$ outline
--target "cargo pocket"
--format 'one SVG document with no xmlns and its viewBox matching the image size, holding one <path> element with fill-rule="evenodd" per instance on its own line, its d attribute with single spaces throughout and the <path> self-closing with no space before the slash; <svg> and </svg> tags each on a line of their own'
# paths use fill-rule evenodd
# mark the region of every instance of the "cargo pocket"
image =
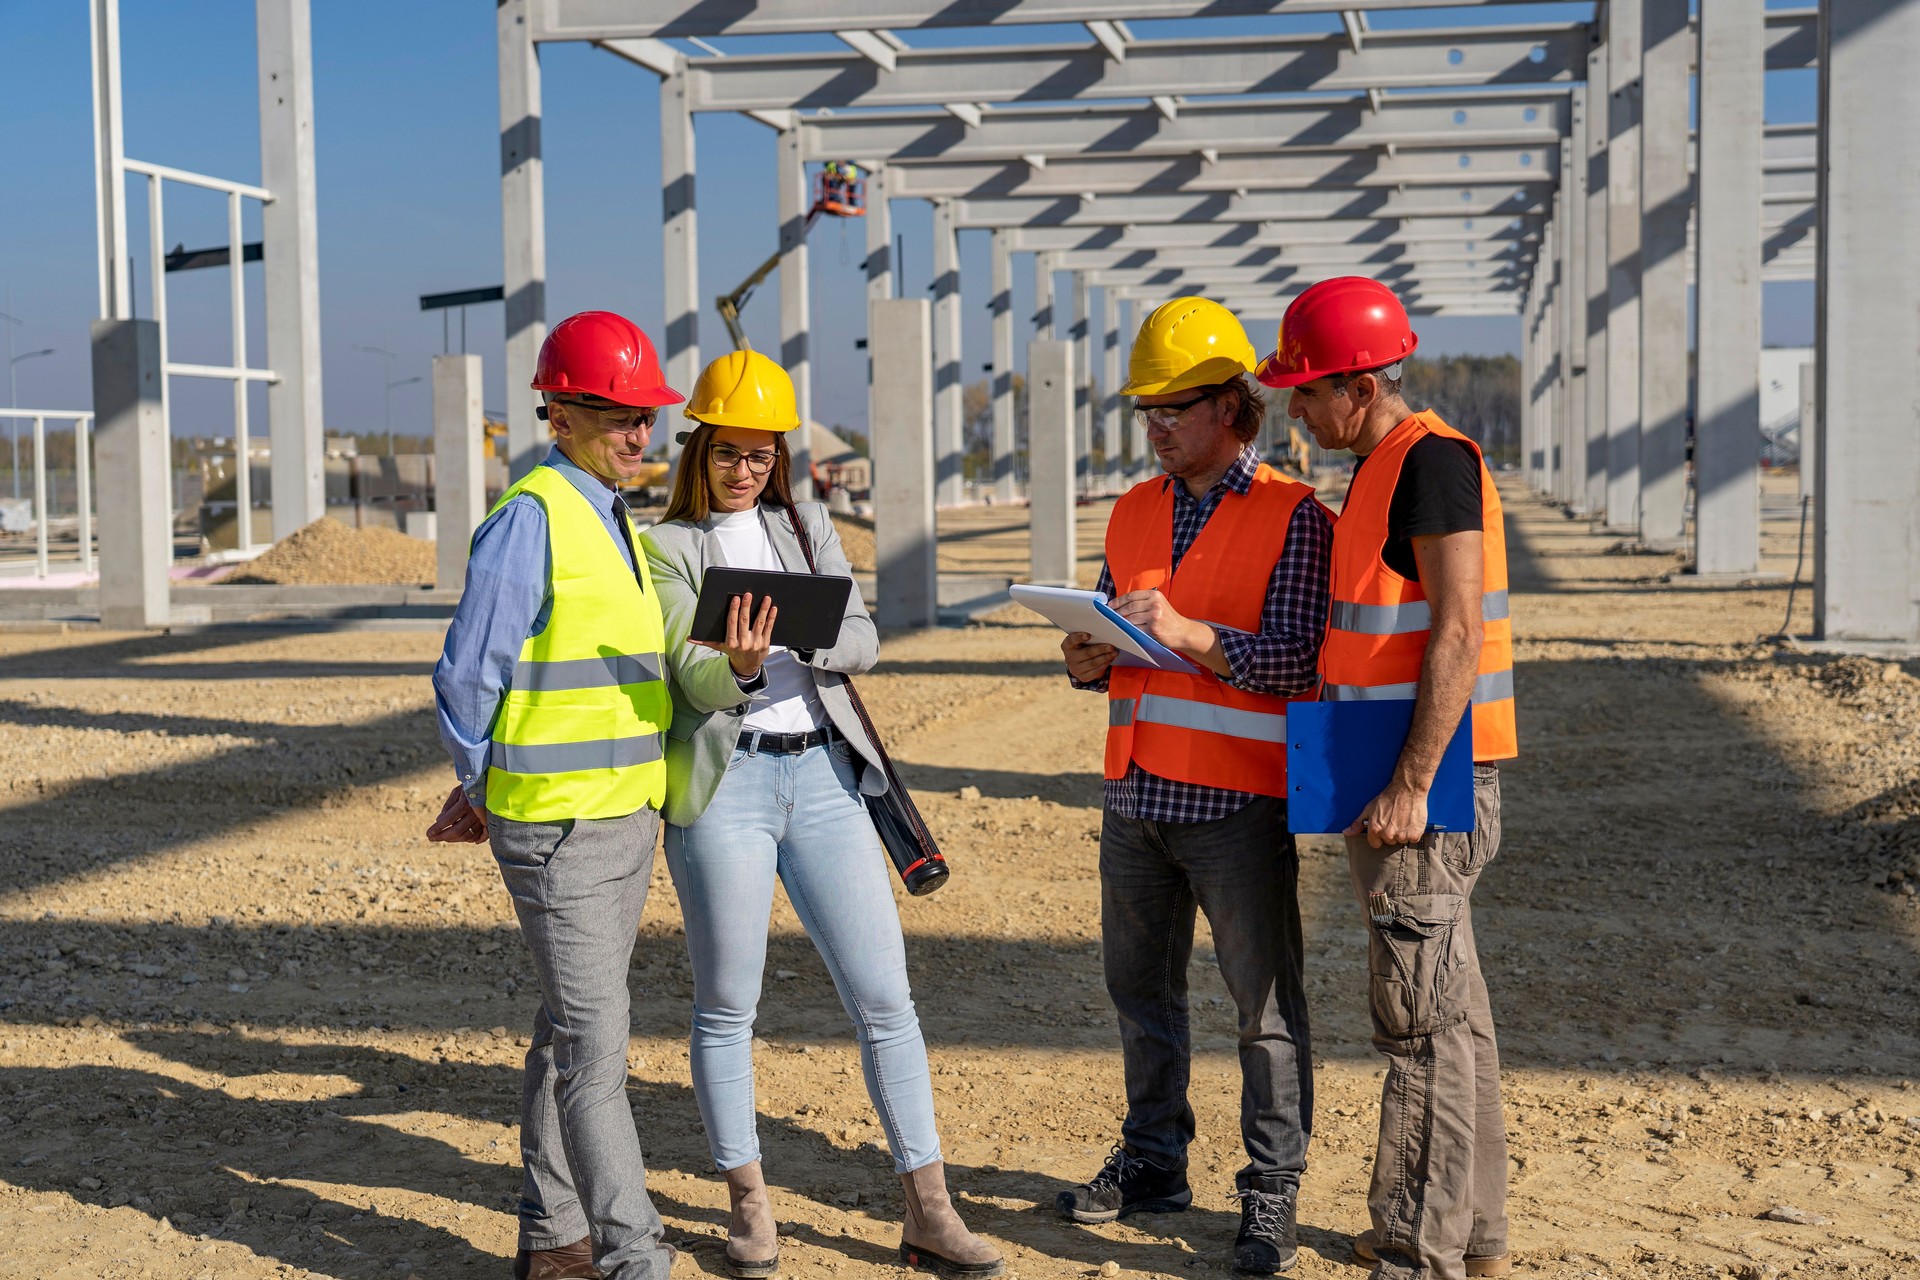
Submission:
<svg viewBox="0 0 1920 1280">
<path fill-rule="evenodd" d="M 1395 914 L 1384 923 L 1372 922 L 1370 942 L 1370 1000 L 1377 1033 L 1396 1040 L 1430 1036 L 1451 1026 L 1465 1016 L 1455 994 L 1456 978 L 1463 966 L 1461 925 L 1467 900 L 1458 894 L 1403 895 L 1391 899 Z"/>
<path fill-rule="evenodd" d="M 1465 876 L 1477 875 L 1497 855 L 1502 837 L 1499 770 L 1493 766 L 1475 765 L 1474 794 L 1475 824 L 1471 832 L 1443 834 L 1439 838 L 1440 857 L 1453 870 Z"/>
</svg>

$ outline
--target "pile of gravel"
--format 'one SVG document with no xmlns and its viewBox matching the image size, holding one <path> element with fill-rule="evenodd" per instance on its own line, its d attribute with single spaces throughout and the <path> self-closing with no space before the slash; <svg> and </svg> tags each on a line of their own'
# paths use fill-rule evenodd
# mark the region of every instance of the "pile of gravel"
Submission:
<svg viewBox="0 0 1920 1280">
<path fill-rule="evenodd" d="M 851 567 L 855 572 L 875 572 L 877 565 L 877 549 L 872 522 L 848 515 L 836 513 L 831 517 Z"/>
<path fill-rule="evenodd" d="M 383 528 L 354 529 L 328 516 L 305 526 L 223 580 L 228 584 L 313 585 L 431 585 L 436 577 L 436 544 Z"/>
</svg>

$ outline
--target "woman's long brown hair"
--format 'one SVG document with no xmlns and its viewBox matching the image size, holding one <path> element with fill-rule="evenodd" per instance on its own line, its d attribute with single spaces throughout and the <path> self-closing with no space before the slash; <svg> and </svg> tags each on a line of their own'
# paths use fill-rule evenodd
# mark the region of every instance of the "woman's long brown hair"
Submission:
<svg viewBox="0 0 1920 1280">
<path fill-rule="evenodd" d="M 683 521 L 696 523 L 706 520 L 712 512 L 712 497 L 709 475 L 709 460 L 716 430 L 712 425 L 703 423 L 696 426 L 683 448 L 675 473 L 670 499 L 662 521 Z M 776 506 L 791 513 L 793 506 L 790 478 L 791 456 L 783 432 L 775 435 L 776 460 L 758 500 L 760 504 Z"/>
</svg>

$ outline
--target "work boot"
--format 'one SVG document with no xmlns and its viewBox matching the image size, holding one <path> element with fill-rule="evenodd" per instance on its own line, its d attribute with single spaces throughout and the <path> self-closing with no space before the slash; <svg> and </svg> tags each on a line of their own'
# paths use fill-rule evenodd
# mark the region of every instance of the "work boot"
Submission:
<svg viewBox="0 0 1920 1280">
<path fill-rule="evenodd" d="M 1253 1188 L 1243 1189 L 1235 1194 L 1241 1202 L 1241 1223 L 1235 1240 L 1234 1269 L 1236 1273 L 1251 1275 L 1273 1275 L 1293 1267 L 1297 1259 L 1297 1235 L 1295 1205 L 1296 1191 L 1290 1187 L 1272 1191 Z"/>
<path fill-rule="evenodd" d="M 1510 1255 L 1503 1252 L 1496 1255 L 1482 1255 L 1466 1254 L 1464 1260 L 1466 1276 L 1476 1279 L 1507 1276 L 1513 1271 Z M 1352 1250 L 1355 1261 L 1362 1265 L 1370 1266 L 1379 1261 L 1379 1241 L 1375 1230 L 1369 1229 L 1353 1239 Z"/>
<path fill-rule="evenodd" d="M 544 1250 L 519 1250 L 513 1268 L 514 1280 L 602 1280 L 602 1273 L 594 1266 L 591 1237 L 584 1237 L 572 1244 Z"/>
<path fill-rule="evenodd" d="M 723 1172 L 730 1194 L 730 1214 L 726 1252 L 727 1269 L 732 1276 L 750 1280 L 774 1275 L 778 1260 L 778 1234 L 759 1160 Z"/>
<path fill-rule="evenodd" d="M 943 1162 L 936 1161 L 901 1176 L 907 1206 L 898 1258 L 906 1266 L 937 1272 L 945 1280 L 985 1280 L 1005 1274 L 1005 1260 L 990 1243 L 968 1231 L 950 1202 L 946 1186 Z"/>
<path fill-rule="evenodd" d="M 1138 1154 L 1123 1144 L 1115 1144 L 1105 1165 L 1091 1181 L 1058 1193 L 1055 1206 L 1061 1215 L 1079 1223 L 1104 1223 L 1136 1213 L 1167 1213 L 1187 1210 L 1193 1201 L 1185 1169 L 1163 1165 Z"/>
</svg>

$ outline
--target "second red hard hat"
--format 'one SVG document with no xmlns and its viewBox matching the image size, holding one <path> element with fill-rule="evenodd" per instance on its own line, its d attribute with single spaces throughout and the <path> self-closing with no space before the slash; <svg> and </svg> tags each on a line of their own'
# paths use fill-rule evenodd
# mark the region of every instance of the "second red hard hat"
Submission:
<svg viewBox="0 0 1920 1280">
<path fill-rule="evenodd" d="M 1262 361 L 1256 372 L 1259 381 L 1270 387 L 1289 388 L 1326 376 L 1369 370 L 1390 365 L 1413 353 L 1418 343 L 1402 303 L 1387 285 L 1362 277 L 1348 276 L 1319 281 L 1296 297 L 1286 311 L 1278 335 L 1276 350 Z"/>
<path fill-rule="evenodd" d="M 543 392 L 589 394 L 632 408 L 681 404 L 686 397 L 667 386 L 653 344 L 638 326 L 616 313 L 590 310 L 569 317 L 551 329 L 540 350 L 531 389 Z"/>
</svg>

